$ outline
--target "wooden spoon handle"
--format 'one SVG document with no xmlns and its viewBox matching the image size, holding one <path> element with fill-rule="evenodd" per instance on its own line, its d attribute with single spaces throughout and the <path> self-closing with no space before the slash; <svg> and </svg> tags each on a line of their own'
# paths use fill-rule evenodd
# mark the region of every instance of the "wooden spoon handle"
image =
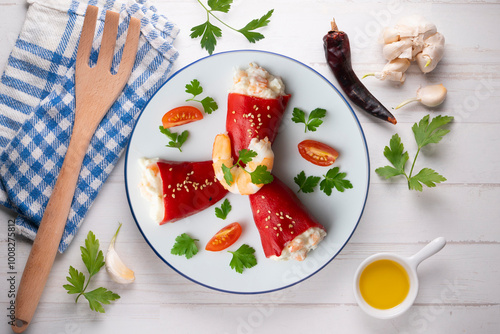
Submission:
<svg viewBox="0 0 500 334">
<path fill-rule="evenodd" d="M 38 304 L 56 255 L 69 213 L 82 163 L 92 134 L 85 133 L 75 126 L 61 170 L 46 208 L 24 270 L 20 283 L 16 300 L 16 319 L 12 328 L 15 333 L 21 333 L 28 327 Z"/>
</svg>

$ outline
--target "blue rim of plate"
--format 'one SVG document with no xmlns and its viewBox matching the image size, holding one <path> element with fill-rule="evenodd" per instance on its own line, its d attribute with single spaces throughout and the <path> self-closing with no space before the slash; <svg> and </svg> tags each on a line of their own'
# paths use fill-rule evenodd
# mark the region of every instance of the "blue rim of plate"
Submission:
<svg viewBox="0 0 500 334">
<path fill-rule="evenodd" d="M 184 70 L 205 59 L 215 57 L 229 53 L 248 52 L 264 53 L 280 57 L 291 60 L 302 66 L 304 66 L 324 80 L 332 87 L 343 100 L 351 112 L 357 124 L 364 143 L 367 160 L 367 182 L 366 193 L 362 208 L 357 221 L 351 233 L 342 246 L 326 263 L 314 272 L 307 276 L 293 283 L 277 288 L 269 290 L 247 292 L 226 290 L 214 287 L 203 283 L 188 276 L 177 269 L 164 258 L 162 256 L 148 240 L 140 226 L 133 210 L 131 200 L 129 194 L 127 178 L 127 165 L 130 145 L 127 145 L 125 160 L 124 175 L 126 195 L 130 210 L 138 228 L 146 242 L 158 257 L 172 269 L 182 276 L 193 282 L 202 286 L 216 291 L 235 294 L 249 295 L 269 293 L 285 289 L 298 284 L 308 279 L 316 274 L 328 265 L 343 249 L 348 243 L 358 226 L 365 209 L 366 203 L 368 196 L 370 181 L 370 164 L 369 153 L 365 136 L 360 123 L 352 107 L 346 99 L 334 85 L 324 76 L 309 66 L 293 58 L 277 53 L 268 51 L 249 49 L 239 49 L 235 50 L 226 51 L 210 55 L 199 59 L 183 67 L 170 76 L 164 84 L 162 84 L 146 104 L 140 113 L 130 135 L 129 142 L 132 137 L 139 119 L 149 103 L 160 90 L 173 78 Z"/>
</svg>

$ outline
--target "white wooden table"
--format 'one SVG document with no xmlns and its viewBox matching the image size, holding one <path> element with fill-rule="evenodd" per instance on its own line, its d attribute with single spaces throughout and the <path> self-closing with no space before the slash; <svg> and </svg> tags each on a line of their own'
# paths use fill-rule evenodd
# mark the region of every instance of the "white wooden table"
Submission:
<svg viewBox="0 0 500 334">
<path fill-rule="evenodd" d="M 158 258 L 144 240 L 129 211 L 124 186 L 124 159 L 117 165 L 89 213 L 82 228 L 65 254 L 58 255 L 29 333 L 158 333 L 254 333 L 299 332 L 386 333 L 500 333 L 500 37 L 500 3 L 496 1 L 399 1 L 388 3 L 367 1 L 274 0 L 235 1 L 231 12 L 220 16 L 238 27 L 274 8 L 271 24 L 262 31 L 267 38 L 251 46 L 242 36 L 225 29 L 215 52 L 234 49 L 253 48 L 281 53 L 303 62 L 336 83 L 325 62 L 321 38 L 328 31 L 331 18 L 335 17 L 340 28 L 350 34 L 354 69 L 359 74 L 381 69 L 385 63 L 377 40 L 381 27 L 394 24 L 400 16 L 417 13 L 434 22 L 446 38 L 446 55 L 436 70 L 425 76 L 413 65 L 403 86 L 365 78 L 366 86 L 389 108 L 414 94 L 420 84 L 442 83 L 449 89 L 446 103 L 433 111 L 416 104 L 397 111 L 398 126 L 382 123 L 355 108 L 367 139 L 371 162 L 371 184 L 364 214 L 353 237 L 337 258 L 313 277 L 291 288 L 263 295 L 237 295 L 218 292 L 199 286 L 176 273 Z M 421 289 L 415 304 L 409 312 L 393 320 L 377 320 L 366 315 L 356 304 L 352 290 L 353 273 L 363 259 L 376 252 L 387 251 L 410 256 L 438 235 L 449 241 L 444 249 L 419 267 Z M 95 279 L 121 295 L 121 299 L 106 307 L 105 315 L 90 311 L 86 302 L 74 303 L 74 296 L 67 295 L 63 287 L 69 266 L 80 262 L 80 249 L 88 231 L 93 230 L 104 245 L 111 239 L 118 221 L 124 223 L 117 248 L 121 256 L 136 273 L 136 282 L 127 287 L 112 283 L 105 273 Z M 410 126 L 428 113 L 456 116 L 449 133 L 440 143 L 422 153 L 417 164 L 433 167 L 449 180 L 433 189 L 426 189 L 421 193 L 408 190 L 404 180 L 388 182 L 379 178 L 373 169 L 387 164 L 382 151 L 395 131 L 400 134 L 412 155 L 415 149 Z M 189 36 L 191 27 L 204 21 L 205 13 L 195 0 L 159 0 L 156 4 L 159 10 L 177 23 L 182 30 L 175 43 L 181 54 L 175 65 L 175 71 L 208 54 Z M 0 0 L 0 70 L 2 70 L 24 20 L 26 5 L 23 0 Z M 1 317 L 0 332 L 8 333 L 7 221 L 15 216 L 3 207 L 0 211 L 0 313 Z M 19 237 L 16 245 L 17 285 L 32 244 Z"/>
</svg>

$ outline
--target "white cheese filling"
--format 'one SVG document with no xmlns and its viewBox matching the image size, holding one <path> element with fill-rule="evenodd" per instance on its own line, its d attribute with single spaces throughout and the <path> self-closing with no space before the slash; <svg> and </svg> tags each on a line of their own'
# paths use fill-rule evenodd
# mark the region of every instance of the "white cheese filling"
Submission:
<svg viewBox="0 0 500 334">
<path fill-rule="evenodd" d="M 230 93 L 236 93 L 263 98 L 270 99 L 278 98 L 280 96 L 285 95 L 285 87 L 281 78 L 271 74 L 263 68 L 254 63 L 250 63 L 248 69 L 244 70 L 239 69 L 235 71 L 233 79 L 233 86 L 230 90 Z"/>
<path fill-rule="evenodd" d="M 161 177 L 160 173 L 148 167 L 149 166 L 156 163 L 158 159 L 141 158 L 139 161 L 142 171 L 141 179 L 139 185 L 140 192 L 143 197 L 150 202 L 150 208 L 149 212 L 150 216 L 155 222 L 159 223 L 163 220 L 164 216 L 163 190 Z"/>
<path fill-rule="evenodd" d="M 304 260 L 307 256 L 310 251 L 315 249 L 318 245 L 324 238 L 326 236 L 326 232 L 322 229 L 318 227 L 312 227 L 307 230 L 293 239 L 293 240 L 286 244 L 280 256 L 271 256 L 270 258 L 274 260 L 288 260 L 292 259 L 300 261 Z"/>
</svg>

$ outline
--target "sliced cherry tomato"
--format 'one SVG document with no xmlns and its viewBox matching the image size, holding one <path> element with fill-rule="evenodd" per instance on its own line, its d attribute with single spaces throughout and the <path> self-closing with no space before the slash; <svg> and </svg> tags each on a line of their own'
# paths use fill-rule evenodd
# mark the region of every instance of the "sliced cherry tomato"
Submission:
<svg viewBox="0 0 500 334">
<path fill-rule="evenodd" d="M 333 164 L 339 155 L 339 153 L 333 148 L 323 143 L 317 141 L 311 140 L 304 140 L 298 144 L 298 148 L 299 152 L 303 158 L 310 162 L 319 166 L 329 166 Z"/>
<path fill-rule="evenodd" d="M 203 119 L 203 115 L 201 111 L 195 107 L 191 106 L 182 106 L 173 109 L 167 112 L 162 118 L 162 123 L 164 128 L 168 128 L 177 126 L 193 122 L 199 120 Z"/>
<path fill-rule="evenodd" d="M 205 249 L 209 251 L 219 251 L 223 250 L 227 248 L 237 241 L 240 236 L 242 232 L 242 229 L 239 223 L 235 222 L 235 223 L 230 224 L 217 232 L 207 244 Z"/>
</svg>

